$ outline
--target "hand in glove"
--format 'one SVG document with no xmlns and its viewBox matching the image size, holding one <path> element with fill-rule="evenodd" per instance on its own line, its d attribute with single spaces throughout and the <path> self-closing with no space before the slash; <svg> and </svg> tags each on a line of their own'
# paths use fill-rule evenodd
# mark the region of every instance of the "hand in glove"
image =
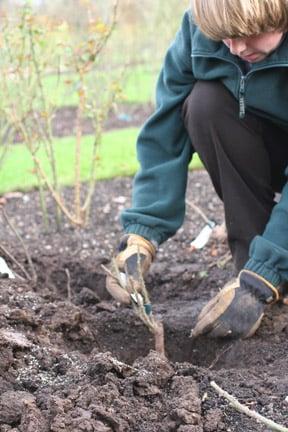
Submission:
<svg viewBox="0 0 288 432">
<path fill-rule="evenodd" d="M 139 235 L 129 234 L 123 237 L 118 248 L 118 253 L 115 258 L 115 263 L 119 270 L 122 282 L 126 285 L 126 271 L 132 282 L 135 289 L 140 292 L 141 286 L 139 275 L 139 264 L 142 277 L 146 274 L 156 253 L 156 249 L 152 243 Z M 106 289 L 117 301 L 126 304 L 130 304 L 131 299 L 129 293 L 121 287 L 117 280 L 111 276 L 109 274 L 106 279 Z M 129 289 L 129 284 L 127 284 L 127 288 Z"/>
<path fill-rule="evenodd" d="M 229 283 L 212 299 L 207 304 L 202 310 L 197 319 L 196 325 L 191 334 L 192 337 L 196 337 L 202 334 L 206 334 L 211 337 L 218 338 L 216 337 L 246 338 L 251 336 L 255 333 L 259 326 L 263 317 L 266 305 L 278 301 L 279 297 L 279 292 L 274 286 L 262 277 L 251 271 L 246 270 L 242 270 L 237 279 Z"/>
</svg>

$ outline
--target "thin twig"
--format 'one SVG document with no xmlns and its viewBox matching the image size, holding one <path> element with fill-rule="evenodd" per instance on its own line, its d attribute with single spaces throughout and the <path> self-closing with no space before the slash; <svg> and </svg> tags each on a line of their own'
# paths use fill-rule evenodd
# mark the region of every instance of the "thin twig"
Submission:
<svg viewBox="0 0 288 432">
<path fill-rule="evenodd" d="M 19 268 L 24 274 L 27 280 L 30 280 L 31 278 L 30 276 L 25 269 L 18 261 L 4 246 L 0 244 L 0 248 L 4 253 L 12 262 L 19 267 Z M 15 271 L 13 271 L 14 274 L 22 280 L 26 280 L 25 279 L 18 275 L 17 275 Z"/>
<path fill-rule="evenodd" d="M 42 166 L 41 162 L 36 156 L 32 146 L 31 141 L 21 120 L 19 120 L 14 112 L 13 118 L 14 122 L 18 127 L 22 134 L 25 142 L 30 153 L 35 167 L 36 172 L 39 178 L 43 180 L 52 197 L 62 212 L 72 224 L 74 224 L 77 226 L 82 226 L 83 222 L 75 217 L 68 209 L 65 203 L 62 198 L 61 193 L 55 190 L 53 186 L 49 180 L 48 176 Z"/>
<path fill-rule="evenodd" d="M 232 258 L 232 256 L 229 250 L 224 256 L 223 258 L 217 261 L 217 263 L 216 263 L 218 268 L 223 269 L 226 265 Z"/>
<path fill-rule="evenodd" d="M 4 207 L 2 207 L 2 213 L 4 218 L 8 225 L 19 241 L 23 249 L 25 254 L 31 271 L 32 277 L 30 275 L 29 279 L 31 279 L 36 282 L 37 280 L 37 274 L 30 254 L 22 238 L 18 232 L 9 218 Z"/>
<path fill-rule="evenodd" d="M 205 222 L 206 223 L 210 226 L 211 222 L 211 221 L 206 215 L 203 210 L 192 201 L 186 199 L 186 202 L 188 205 L 190 207 L 198 213 L 202 218 Z"/>
<path fill-rule="evenodd" d="M 233 343 L 231 344 L 227 347 L 220 351 L 216 357 L 213 361 L 208 368 L 208 369 L 212 369 L 218 362 L 221 357 L 228 351 L 232 348 L 233 344 Z"/>
<path fill-rule="evenodd" d="M 67 276 L 67 294 L 69 302 L 71 302 L 72 297 L 71 284 L 71 278 L 70 273 L 68 268 L 65 268 L 65 272 Z"/>
<path fill-rule="evenodd" d="M 278 424 L 273 421 L 266 418 L 255 411 L 248 408 L 240 403 L 236 398 L 225 391 L 221 388 L 213 381 L 211 381 L 210 384 L 218 393 L 219 395 L 223 397 L 238 411 L 245 414 L 250 417 L 264 424 L 274 431 L 281 432 L 288 432 L 288 428 Z"/>
<path fill-rule="evenodd" d="M 43 179 L 52 197 L 55 201 L 63 213 L 71 223 L 76 225 L 77 226 L 81 226 L 83 225 L 83 221 L 77 219 L 74 215 L 70 213 L 65 204 L 63 201 L 62 197 L 59 192 L 55 191 L 48 178 L 48 177 L 43 169 L 41 164 L 38 158 L 32 153 L 31 154 L 32 158 L 42 179 Z"/>
<path fill-rule="evenodd" d="M 111 277 L 118 282 L 118 278 L 115 276 L 116 275 L 112 273 L 105 265 L 101 264 L 101 268 Z"/>
<path fill-rule="evenodd" d="M 208 269 L 212 268 L 212 267 L 216 266 L 221 269 L 223 269 L 226 265 L 232 258 L 230 251 L 229 251 L 222 256 L 224 257 L 222 257 L 216 261 L 214 261 L 209 264 L 208 265 Z"/>
<path fill-rule="evenodd" d="M 17 279 L 18 279 L 23 282 L 26 282 L 27 279 L 26 279 L 20 275 L 14 270 L 13 269 L 13 273 L 16 278 Z"/>
</svg>

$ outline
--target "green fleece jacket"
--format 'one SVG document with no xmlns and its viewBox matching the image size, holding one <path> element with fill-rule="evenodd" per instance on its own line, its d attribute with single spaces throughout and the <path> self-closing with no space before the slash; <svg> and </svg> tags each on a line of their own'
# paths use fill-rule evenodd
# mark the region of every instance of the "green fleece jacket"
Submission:
<svg viewBox="0 0 288 432">
<path fill-rule="evenodd" d="M 220 80 L 239 101 L 239 117 L 245 117 L 245 109 L 288 129 L 288 36 L 276 50 L 261 62 L 253 63 L 248 73 L 243 73 L 239 58 L 231 54 L 228 48 L 221 42 L 216 42 L 206 37 L 193 22 L 190 12 L 187 11 L 183 18 L 182 25 L 168 51 L 158 81 L 156 91 L 156 110 L 143 126 L 137 141 L 137 151 L 140 168 L 134 179 L 132 205 L 122 213 L 121 218 L 125 233 L 135 233 L 160 244 L 173 235 L 183 223 L 185 208 L 185 196 L 187 180 L 188 166 L 194 152 L 193 145 L 190 141 L 182 120 L 181 111 L 184 100 L 188 96 L 197 80 Z M 288 278 L 288 184 L 283 188 L 281 200 L 274 208 L 264 233 L 253 240 L 250 249 L 250 258 L 245 267 L 258 273 L 275 285 Z"/>
</svg>

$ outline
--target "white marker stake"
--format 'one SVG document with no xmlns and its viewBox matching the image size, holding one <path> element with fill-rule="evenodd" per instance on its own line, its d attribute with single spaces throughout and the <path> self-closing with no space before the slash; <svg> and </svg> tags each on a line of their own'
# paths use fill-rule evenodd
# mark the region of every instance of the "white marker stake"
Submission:
<svg viewBox="0 0 288 432">
<path fill-rule="evenodd" d="M 214 222 L 210 222 L 210 223 L 205 225 L 198 235 L 191 243 L 191 248 L 194 249 L 202 249 L 208 242 L 213 230 L 215 226 L 215 224 Z"/>
<path fill-rule="evenodd" d="M 8 266 L 5 260 L 1 257 L 0 258 L 0 273 L 6 274 L 4 273 L 8 274 L 9 278 L 14 279 L 15 277 L 11 270 Z"/>
</svg>

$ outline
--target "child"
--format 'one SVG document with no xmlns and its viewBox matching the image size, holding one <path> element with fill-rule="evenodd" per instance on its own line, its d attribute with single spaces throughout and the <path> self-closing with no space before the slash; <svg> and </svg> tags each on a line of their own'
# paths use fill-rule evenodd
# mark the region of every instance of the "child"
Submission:
<svg viewBox="0 0 288 432">
<path fill-rule="evenodd" d="M 285 171 L 288 164 L 288 37 L 288 2 L 284 0 L 192 0 L 191 10 L 185 13 L 181 27 L 167 53 L 157 85 L 155 113 L 148 119 L 141 131 L 136 144 L 141 167 L 134 180 L 132 207 L 123 211 L 122 218 L 125 235 L 121 242 L 116 260 L 120 270 L 126 269 L 137 282 L 138 274 L 137 256 L 139 251 L 143 275 L 147 272 L 159 245 L 176 232 L 183 222 L 188 165 L 195 151 L 199 154 L 210 176 L 216 192 L 223 202 L 229 243 L 238 277 L 226 286 L 205 306 L 198 319 L 193 335 L 208 334 L 213 337 L 247 337 L 253 335 L 260 324 L 266 305 L 279 300 L 281 287 L 288 278 L 288 189 Z M 129 295 L 109 276 L 106 289 L 119 301 L 130 303 Z M 274 198 L 275 192 L 281 192 L 280 202 L 275 205 Z"/>
</svg>

